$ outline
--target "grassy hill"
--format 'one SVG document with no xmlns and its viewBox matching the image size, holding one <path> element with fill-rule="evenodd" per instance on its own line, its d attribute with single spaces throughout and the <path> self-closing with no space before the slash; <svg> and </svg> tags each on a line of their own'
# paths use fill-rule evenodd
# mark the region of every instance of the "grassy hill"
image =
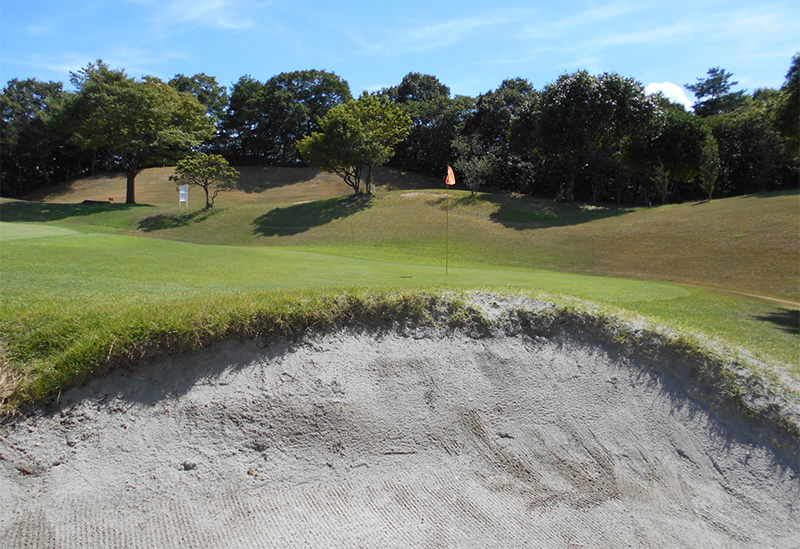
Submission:
<svg viewBox="0 0 800 549">
<path fill-rule="evenodd" d="M 800 303 L 800 196 L 797 192 L 732 198 L 710 202 L 635 209 L 558 204 L 550 201 L 486 194 L 471 198 L 467 190 L 449 193 L 450 264 L 549 270 L 649 280 L 662 280 L 769 297 Z M 150 206 L 130 208 L 118 203 L 125 198 L 123 176 L 94 178 L 65 185 L 42 202 L 3 206 L 3 220 L 55 221 L 130 234 L 198 243 L 244 246 L 282 246 L 355 258 L 437 265 L 443 263 L 446 214 L 445 194 L 433 179 L 382 168 L 378 174 L 379 193 L 373 200 L 354 201 L 349 198 L 350 189 L 335 176 L 305 168 L 242 167 L 242 190 L 219 195 L 217 212 L 205 212 L 201 189 L 192 189 L 190 210 L 176 208 L 177 192 L 168 179 L 172 168 L 146 169 L 137 179 L 137 201 Z M 116 192 L 114 207 L 76 206 L 85 199 L 99 200 Z"/>
<path fill-rule="evenodd" d="M 558 300 L 584 299 L 610 311 L 641 316 L 677 330 L 723 339 L 765 360 L 783 363 L 786 370 L 800 380 L 800 318 L 797 305 L 800 275 L 800 195 L 789 193 L 647 209 L 624 209 L 561 204 L 525 198 L 484 194 L 472 199 L 467 192 L 436 189 L 438 181 L 388 169 L 378 172 L 379 194 L 372 199 L 352 200 L 348 188 L 331 176 L 306 169 L 244 168 L 241 191 L 220 195 L 216 212 L 205 212 L 201 195 L 192 194 L 190 210 L 176 208 L 177 192 L 168 179 L 170 168 L 143 171 L 137 180 L 140 205 L 121 205 L 124 178 L 95 178 L 74 182 L 34 201 L 0 200 L 0 367 L 0 397 L 12 401 L 40 398 L 92 371 L 154 349 L 189 349 L 213 339 L 262 330 L 265 322 L 283 326 L 293 318 L 317 318 L 320 303 L 344 291 L 370 301 L 370 294 L 412 296 L 420 290 L 480 288 L 503 292 L 523 291 Z M 450 218 L 450 273 L 444 273 L 445 223 Z M 764 296 L 783 303 L 707 290 L 703 287 Z M 114 204 L 81 204 L 113 196 Z"/>
</svg>

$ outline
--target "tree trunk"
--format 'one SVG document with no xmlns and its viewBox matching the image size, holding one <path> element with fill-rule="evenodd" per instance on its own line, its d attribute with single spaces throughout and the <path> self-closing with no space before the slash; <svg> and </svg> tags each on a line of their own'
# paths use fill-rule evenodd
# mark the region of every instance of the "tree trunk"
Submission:
<svg viewBox="0 0 800 549">
<path fill-rule="evenodd" d="M 374 195 L 375 189 L 373 177 L 373 165 L 370 164 L 367 169 L 366 188 L 366 195 Z"/>
<path fill-rule="evenodd" d="M 577 170 L 570 171 L 571 172 L 564 190 L 564 200 L 570 203 L 574 202 L 574 190 L 577 173 Z"/>
<path fill-rule="evenodd" d="M 668 171 L 666 171 L 662 162 L 657 169 L 657 174 L 659 178 L 659 191 L 661 195 L 661 201 L 662 205 L 666 204 L 668 193 L 669 188 Z"/>
<path fill-rule="evenodd" d="M 596 204 L 599 200 L 601 186 L 601 182 L 598 180 L 599 181 L 593 183 L 592 186 L 592 202 Z"/>
<path fill-rule="evenodd" d="M 135 204 L 135 179 L 137 172 L 133 170 L 128 170 L 130 171 L 126 171 L 126 204 Z"/>
</svg>

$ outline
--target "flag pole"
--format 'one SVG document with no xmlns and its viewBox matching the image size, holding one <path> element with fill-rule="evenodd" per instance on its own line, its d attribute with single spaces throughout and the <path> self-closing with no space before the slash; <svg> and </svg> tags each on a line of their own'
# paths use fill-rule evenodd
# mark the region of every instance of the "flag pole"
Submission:
<svg viewBox="0 0 800 549">
<path fill-rule="evenodd" d="M 447 173 L 445 177 L 446 195 L 446 276 L 449 276 L 449 187 L 456 184 L 454 172 L 449 165 L 447 168 Z"/>
<path fill-rule="evenodd" d="M 446 276 L 449 276 L 449 187 L 450 185 L 446 183 Z"/>
</svg>

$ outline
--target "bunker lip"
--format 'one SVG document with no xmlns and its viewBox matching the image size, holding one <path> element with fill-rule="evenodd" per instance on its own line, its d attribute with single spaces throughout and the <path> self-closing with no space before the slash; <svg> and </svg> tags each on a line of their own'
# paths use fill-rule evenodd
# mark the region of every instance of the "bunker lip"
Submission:
<svg viewBox="0 0 800 549">
<path fill-rule="evenodd" d="M 672 335 L 604 315 L 522 298 L 474 294 L 440 301 L 425 322 L 368 318 L 289 341 L 227 341 L 199 353 L 155 358 L 135 370 L 118 369 L 64 393 L 36 413 L 5 424 L 0 444 L 0 545 L 40 547 L 92 546 L 315 547 L 626 546 L 648 547 L 793 546 L 799 533 L 798 402 L 793 388 Z"/>
</svg>

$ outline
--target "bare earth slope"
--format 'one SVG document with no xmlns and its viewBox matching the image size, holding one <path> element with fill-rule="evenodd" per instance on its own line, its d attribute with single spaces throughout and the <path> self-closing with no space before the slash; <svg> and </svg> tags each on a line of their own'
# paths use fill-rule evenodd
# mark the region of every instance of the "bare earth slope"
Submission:
<svg viewBox="0 0 800 549">
<path fill-rule="evenodd" d="M 117 371 L 65 393 L 48 410 L 4 427 L 0 448 L 0 546 L 41 548 L 104 547 L 446 548 L 525 547 L 797 547 L 800 536 L 800 483 L 796 441 L 738 412 L 691 377 L 677 355 L 666 353 L 656 359 L 619 349 L 576 327 L 566 327 L 541 336 L 523 330 L 510 334 L 398 326 L 370 330 L 346 328 L 289 345 L 230 342 L 200 354 L 161 358 L 136 371 Z"/>
</svg>

